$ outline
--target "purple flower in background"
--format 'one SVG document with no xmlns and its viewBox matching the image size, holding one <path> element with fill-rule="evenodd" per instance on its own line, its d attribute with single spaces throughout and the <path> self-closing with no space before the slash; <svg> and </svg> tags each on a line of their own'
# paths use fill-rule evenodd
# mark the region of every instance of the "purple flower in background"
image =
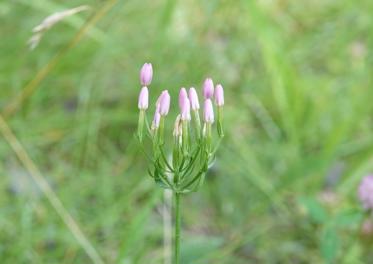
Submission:
<svg viewBox="0 0 373 264">
<path fill-rule="evenodd" d="M 145 63 L 142 67 L 140 73 L 140 79 L 141 85 L 146 86 L 150 85 L 151 81 L 152 81 L 153 73 L 152 64 L 150 63 Z"/>
<path fill-rule="evenodd" d="M 191 87 L 189 90 L 189 98 L 192 110 L 198 110 L 200 108 L 198 96 L 196 91 L 194 87 Z"/>
<path fill-rule="evenodd" d="M 215 101 L 217 106 L 219 106 L 219 107 L 224 105 L 224 92 L 223 88 L 221 84 L 218 84 L 215 89 Z"/>
<path fill-rule="evenodd" d="M 214 121 L 214 116 L 213 107 L 212 103 L 210 99 L 206 99 L 204 103 L 204 122 L 212 124 Z"/>
<path fill-rule="evenodd" d="M 161 116 L 165 116 L 168 114 L 170 106 L 170 96 L 167 90 L 164 90 L 161 94 L 158 100 L 157 105 L 157 112 L 158 110 Z"/>
<path fill-rule="evenodd" d="M 148 98 L 149 94 L 148 89 L 145 85 L 141 90 L 139 95 L 138 104 L 138 108 L 141 110 L 146 110 L 148 107 Z"/>
<path fill-rule="evenodd" d="M 359 198 L 362 203 L 363 207 L 368 210 L 373 210 L 373 175 L 368 175 L 363 178 L 361 182 L 358 190 L 358 194 Z"/>
<path fill-rule="evenodd" d="M 207 78 L 204 83 L 203 88 L 203 94 L 205 99 L 208 99 L 213 97 L 214 93 L 214 86 L 213 82 L 211 78 Z"/>
</svg>

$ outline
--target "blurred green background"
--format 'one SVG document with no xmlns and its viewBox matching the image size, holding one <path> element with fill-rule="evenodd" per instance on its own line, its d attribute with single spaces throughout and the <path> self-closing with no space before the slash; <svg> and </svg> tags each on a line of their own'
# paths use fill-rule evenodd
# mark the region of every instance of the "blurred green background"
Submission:
<svg viewBox="0 0 373 264">
<path fill-rule="evenodd" d="M 371 235 L 362 235 L 360 229 L 363 213 L 356 197 L 356 189 L 361 177 L 373 170 L 373 91 L 371 86 L 373 75 L 373 2 L 369 0 L 318 0 L 312 1 L 278 0 L 271 1 L 209 0 L 118 0 L 92 1 L 2 0 L 0 4 L 0 131 L 0 263 L 93 263 L 92 259 L 76 238 L 77 232 L 70 223 L 69 229 L 30 175 L 36 175 L 46 180 L 83 232 L 105 263 L 164 263 L 162 206 L 164 199 L 163 193 L 146 173 L 146 160 L 139 150 L 133 137 L 137 124 L 137 98 L 140 87 L 139 70 L 144 62 L 153 62 L 154 76 L 149 95 L 153 103 L 161 90 L 168 89 L 175 100 L 181 86 L 201 88 L 204 78 L 210 76 L 225 87 L 226 100 L 225 115 L 226 133 L 215 164 L 209 172 L 204 186 L 199 192 L 185 196 L 182 203 L 182 263 L 227 263 L 373 263 Z M 50 14 L 85 4 L 91 9 L 67 18 L 45 32 L 38 46 L 31 51 L 27 44 L 34 27 Z M 174 102 L 168 124 L 170 134 L 177 106 Z"/>
</svg>

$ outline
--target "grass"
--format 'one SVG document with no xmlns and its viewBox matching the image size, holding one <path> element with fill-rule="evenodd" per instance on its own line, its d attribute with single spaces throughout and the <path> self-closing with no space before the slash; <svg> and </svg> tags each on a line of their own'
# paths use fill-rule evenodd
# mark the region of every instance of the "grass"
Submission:
<svg viewBox="0 0 373 264">
<path fill-rule="evenodd" d="M 371 15 L 373 8 L 369 1 L 267 1 L 176 1 L 112 1 L 74 1 L 74 5 L 87 4 L 93 8 L 58 24 L 46 33 L 38 47 L 33 51 L 28 50 L 26 43 L 31 36 L 31 29 L 50 14 L 73 6 L 61 1 L 19 0 L 0 2 L 1 31 L 0 54 L 0 113 L 16 138 L 7 138 L 2 129 L 0 144 L 0 258 L 3 263 L 89 263 L 94 261 L 75 237 L 76 231 L 69 229 L 31 178 L 32 173 L 11 148 L 12 142 L 19 141 L 27 155 L 82 231 L 87 240 L 106 263 L 163 263 L 163 220 L 160 210 L 164 197 L 144 169 L 146 163 L 133 138 L 137 121 L 138 70 L 145 61 L 153 62 L 155 74 L 150 93 L 152 100 L 163 89 L 168 89 L 174 98 L 181 86 L 194 86 L 200 90 L 203 79 L 208 76 L 224 85 L 226 93 L 226 135 L 218 154 L 218 159 L 200 192 L 186 197 L 183 201 L 183 225 L 182 263 L 367 263 L 373 256 L 369 251 L 372 241 L 358 234 L 363 212 L 356 198 L 356 188 L 361 178 L 373 170 L 372 98 L 372 52 Z M 173 105 L 168 124 L 170 134 L 177 107 Z"/>
</svg>

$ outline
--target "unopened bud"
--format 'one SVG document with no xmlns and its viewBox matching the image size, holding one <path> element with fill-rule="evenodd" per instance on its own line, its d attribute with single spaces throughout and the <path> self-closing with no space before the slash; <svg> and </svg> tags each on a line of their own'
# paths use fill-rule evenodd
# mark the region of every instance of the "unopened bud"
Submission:
<svg viewBox="0 0 373 264">
<path fill-rule="evenodd" d="M 141 110 L 146 110 L 148 107 L 148 98 L 149 94 L 148 89 L 145 85 L 141 90 L 139 95 L 138 104 L 138 108 Z"/>
<path fill-rule="evenodd" d="M 214 114 L 213 107 L 212 103 L 210 99 L 206 99 L 204 103 L 204 122 L 212 124 L 214 121 Z"/>
<path fill-rule="evenodd" d="M 161 117 L 158 111 L 156 111 L 154 115 L 151 127 L 152 130 L 155 130 L 159 128 L 160 120 Z"/>
<path fill-rule="evenodd" d="M 224 92 L 223 88 L 221 84 L 218 84 L 215 89 L 215 101 L 217 106 L 219 106 L 219 107 L 224 105 Z"/>
<path fill-rule="evenodd" d="M 213 82 L 211 78 L 207 78 L 204 82 L 203 89 L 203 94 L 205 99 L 209 99 L 213 97 L 214 93 L 214 86 Z"/>
<path fill-rule="evenodd" d="M 161 94 L 159 98 L 157 103 L 157 107 L 161 116 L 165 116 L 168 114 L 170 106 L 170 96 L 167 90 L 164 90 Z"/>
<path fill-rule="evenodd" d="M 150 85 L 151 81 L 152 81 L 153 73 L 152 64 L 150 63 L 145 63 L 142 67 L 140 73 L 140 79 L 141 85 L 146 86 Z"/>
<path fill-rule="evenodd" d="M 194 87 L 191 87 L 189 90 L 189 98 L 192 110 L 199 110 L 200 107 L 199 102 L 198 96 L 196 91 Z"/>
<path fill-rule="evenodd" d="M 180 91 L 179 97 L 179 101 L 181 116 L 181 120 L 185 120 L 189 121 L 191 119 L 190 110 L 190 102 L 188 98 L 187 92 L 186 92 L 185 88 L 182 88 Z"/>
</svg>

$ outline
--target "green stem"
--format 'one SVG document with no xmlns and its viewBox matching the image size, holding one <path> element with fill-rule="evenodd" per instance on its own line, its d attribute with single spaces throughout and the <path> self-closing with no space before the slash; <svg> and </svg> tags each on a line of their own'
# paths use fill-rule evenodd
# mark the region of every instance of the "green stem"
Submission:
<svg viewBox="0 0 373 264">
<path fill-rule="evenodd" d="M 175 230 L 174 237 L 174 264 L 180 264 L 180 228 L 181 224 L 180 207 L 180 198 L 181 194 L 176 192 L 174 192 L 175 202 L 175 223 L 174 232 Z"/>
</svg>

